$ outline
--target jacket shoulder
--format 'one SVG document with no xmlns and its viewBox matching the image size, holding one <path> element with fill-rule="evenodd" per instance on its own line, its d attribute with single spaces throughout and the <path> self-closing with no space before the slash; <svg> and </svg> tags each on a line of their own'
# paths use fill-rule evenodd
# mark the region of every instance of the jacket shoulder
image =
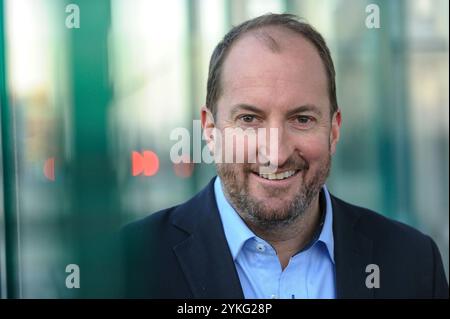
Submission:
<svg viewBox="0 0 450 319">
<path fill-rule="evenodd" d="M 436 244 L 432 238 L 418 230 L 401 222 L 393 220 L 371 210 L 347 203 L 333 196 L 333 200 L 338 212 L 350 215 L 354 223 L 354 229 L 367 238 L 371 240 L 373 247 L 373 260 L 383 271 L 385 297 L 395 297 L 408 295 L 417 298 L 448 298 L 448 286 L 440 253 Z"/>
<path fill-rule="evenodd" d="M 429 245 L 430 237 L 418 230 L 404 223 L 385 216 L 379 213 L 369 209 L 348 203 L 338 198 L 333 196 L 333 201 L 340 210 L 352 215 L 352 217 L 359 231 L 364 235 L 374 240 L 379 240 L 392 242 L 392 240 L 398 240 L 410 242 L 423 242 Z"/>
<path fill-rule="evenodd" d="M 122 241 L 128 245 L 137 247 L 146 245 L 149 243 L 170 243 L 170 238 L 178 233 L 177 228 L 174 228 L 172 222 L 174 214 L 183 207 L 180 205 L 176 206 L 172 207 L 155 212 L 135 221 L 129 223 L 122 227 L 121 232 Z"/>
</svg>

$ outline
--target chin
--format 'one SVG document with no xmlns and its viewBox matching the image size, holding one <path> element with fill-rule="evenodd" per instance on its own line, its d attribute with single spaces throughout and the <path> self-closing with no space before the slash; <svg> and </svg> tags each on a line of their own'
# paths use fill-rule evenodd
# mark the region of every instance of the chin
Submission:
<svg viewBox="0 0 450 319">
<path fill-rule="evenodd" d="M 289 209 L 290 205 L 289 204 L 293 202 L 294 198 L 281 198 L 277 197 L 277 198 L 272 197 L 272 198 L 257 196 L 258 197 L 251 196 L 251 201 L 259 208 L 265 210 L 260 215 L 280 216 Z"/>
<path fill-rule="evenodd" d="M 262 204 L 267 207 L 275 209 L 279 209 L 286 208 L 290 202 L 291 203 L 295 200 L 296 194 L 299 194 L 302 190 L 297 187 L 289 187 L 277 189 L 269 189 L 256 187 L 252 190 L 254 191 L 250 190 L 249 195 L 253 200 Z"/>
</svg>

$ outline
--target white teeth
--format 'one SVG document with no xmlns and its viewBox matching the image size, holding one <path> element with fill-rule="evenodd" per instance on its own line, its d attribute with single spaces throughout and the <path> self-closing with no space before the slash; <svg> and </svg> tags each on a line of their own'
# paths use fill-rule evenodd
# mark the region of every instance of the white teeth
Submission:
<svg viewBox="0 0 450 319">
<path fill-rule="evenodd" d="M 295 170 L 291 170 L 289 171 L 288 171 L 276 174 L 264 174 L 260 173 L 259 176 L 266 179 L 273 180 L 281 180 L 289 177 L 295 174 L 296 172 Z"/>
</svg>

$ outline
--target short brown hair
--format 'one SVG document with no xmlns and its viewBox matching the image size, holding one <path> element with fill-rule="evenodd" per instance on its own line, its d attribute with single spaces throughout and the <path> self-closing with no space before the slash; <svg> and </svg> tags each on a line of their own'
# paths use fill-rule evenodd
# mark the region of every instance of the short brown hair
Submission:
<svg viewBox="0 0 450 319">
<path fill-rule="evenodd" d="M 221 83 L 221 79 L 222 67 L 227 54 L 229 52 L 232 45 L 241 35 L 250 31 L 269 26 L 281 26 L 289 29 L 301 35 L 312 43 L 318 51 L 326 70 L 328 81 L 328 90 L 331 107 L 331 115 L 335 113 L 338 109 L 336 93 L 335 74 L 334 65 L 328 48 L 325 41 L 319 32 L 318 32 L 309 24 L 300 20 L 298 17 L 292 14 L 266 14 L 244 22 L 239 25 L 232 28 L 217 45 L 213 52 L 210 60 L 207 86 L 206 105 L 215 117 L 217 110 L 217 102 L 222 92 Z"/>
</svg>

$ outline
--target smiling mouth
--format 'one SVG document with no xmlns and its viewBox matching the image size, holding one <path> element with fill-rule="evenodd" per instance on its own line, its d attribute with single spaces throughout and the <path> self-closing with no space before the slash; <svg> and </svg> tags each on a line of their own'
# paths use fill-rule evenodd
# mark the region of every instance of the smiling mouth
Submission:
<svg viewBox="0 0 450 319">
<path fill-rule="evenodd" d="M 258 173 L 252 172 L 256 175 L 262 178 L 269 180 L 283 180 L 291 177 L 297 174 L 300 170 L 291 170 L 287 171 L 278 173 L 269 173 L 271 174 Z"/>
</svg>

